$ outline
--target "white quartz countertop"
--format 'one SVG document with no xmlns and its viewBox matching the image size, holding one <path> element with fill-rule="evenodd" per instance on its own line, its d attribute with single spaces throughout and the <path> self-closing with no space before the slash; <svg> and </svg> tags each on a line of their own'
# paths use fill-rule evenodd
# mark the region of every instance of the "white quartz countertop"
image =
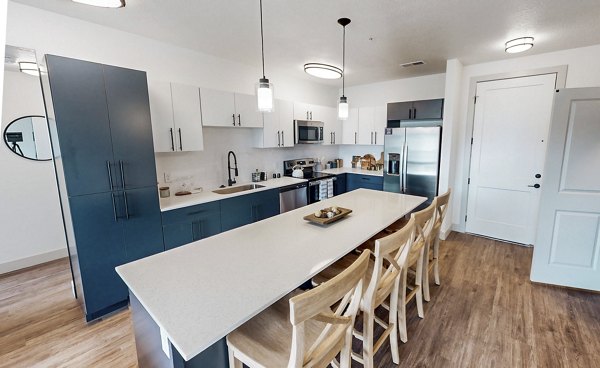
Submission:
<svg viewBox="0 0 600 368">
<path fill-rule="evenodd" d="M 160 198 L 160 207 L 162 212 L 210 202 L 224 199 L 258 192 L 260 191 L 272 189 L 300 183 L 308 181 L 305 179 L 299 179 L 285 176 L 280 178 L 272 179 L 255 183 L 238 183 L 233 187 L 248 184 L 257 184 L 262 185 L 265 187 L 229 194 L 221 194 L 213 193 L 212 191 L 220 188 L 215 188 L 188 195 L 180 196 L 175 196 L 172 190 L 171 196 L 166 198 Z"/>
<path fill-rule="evenodd" d="M 321 172 L 337 175 L 340 174 L 348 173 L 353 174 L 359 174 L 364 175 L 377 176 L 382 177 L 383 175 L 383 170 L 364 170 L 359 168 L 355 168 L 343 167 L 342 168 L 338 168 L 322 170 Z"/>
<path fill-rule="evenodd" d="M 386 227 L 424 202 L 426 198 L 365 189 L 359 189 L 348 193 L 229 231 L 118 267 L 117 272 L 185 360 L 191 359 L 251 318 Z M 324 227 L 303 221 L 303 216 L 332 205 L 352 209 L 353 213 L 339 221 Z"/>
</svg>

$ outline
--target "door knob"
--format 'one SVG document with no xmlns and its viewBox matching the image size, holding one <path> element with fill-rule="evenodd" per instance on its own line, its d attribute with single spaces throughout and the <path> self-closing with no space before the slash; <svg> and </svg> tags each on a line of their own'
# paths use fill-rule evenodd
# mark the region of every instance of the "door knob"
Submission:
<svg viewBox="0 0 600 368">
<path fill-rule="evenodd" d="M 537 179 L 541 178 L 541 174 L 535 174 L 535 178 L 539 178 Z"/>
<path fill-rule="evenodd" d="M 533 185 L 528 185 L 528 187 L 532 187 L 538 189 L 536 188 L 540 188 L 540 184 L 537 184 L 537 183 Z"/>
</svg>

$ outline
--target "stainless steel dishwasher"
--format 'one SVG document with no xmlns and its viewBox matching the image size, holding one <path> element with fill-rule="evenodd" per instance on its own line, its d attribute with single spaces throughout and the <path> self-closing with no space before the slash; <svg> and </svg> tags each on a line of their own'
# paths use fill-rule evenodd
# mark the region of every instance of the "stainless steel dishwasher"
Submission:
<svg viewBox="0 0 600 368">
<path fill-rule="evenodd" d="M 308 187 L 306 182 L 291 185 L 280 188 L 280 213 L 282 213 L 290 211 L 300 207 L 306 206 L 308 202 L 307 197 Z"/>
</svg>

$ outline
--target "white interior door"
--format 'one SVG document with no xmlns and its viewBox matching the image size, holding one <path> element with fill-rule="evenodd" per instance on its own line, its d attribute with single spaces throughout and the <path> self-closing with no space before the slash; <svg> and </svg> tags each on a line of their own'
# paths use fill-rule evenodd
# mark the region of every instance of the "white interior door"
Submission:
<svg viewBox="0 0 600 368">
<path fill-rule="evenodd" d="M 531 280 L 547 283 L 600 291 L 600 122 L 600 88 L 583 88 L 579 89 L 563 89 L 556 93 L 554 110 L 548 143 L 548 151 L 542 190 L 539 222 L 531 272 Z"/>
<path fill-rule="evenodd" d="M 543 177 L 543 168 L 555 86 L 555 74 L 534 76 L 477 83 L 475 111 L 466 228 L 467 232 L 524 244 L 533 244 L 541 190 L 532 186 L 542 182 L 537 176 Z"/>
</svg>

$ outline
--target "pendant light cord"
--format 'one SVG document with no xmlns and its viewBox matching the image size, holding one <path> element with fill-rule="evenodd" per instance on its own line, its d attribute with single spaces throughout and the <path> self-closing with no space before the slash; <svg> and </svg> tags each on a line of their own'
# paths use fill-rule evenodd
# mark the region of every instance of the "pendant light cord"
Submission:
<svg viewBox="0 0 600 368">
<path fill-rule="evenodd" d="M 343 84 L 342 96 L 344 96 L 345 88 L 345 26 L 343 26 L 343 66 L 342 70 Z"/>
<path fill-rule="evenodd" d="M 265 65 L 264 58 L 264 43 L 263 24 L 263 15 L 262 4 L 262 0 L 260 0 L 260 15 L 261 35 L 261 43 L 262 61 L 262 65 L 263 79 L 265 79 L 265 68 L 264 63 Z"/>
</svg>

